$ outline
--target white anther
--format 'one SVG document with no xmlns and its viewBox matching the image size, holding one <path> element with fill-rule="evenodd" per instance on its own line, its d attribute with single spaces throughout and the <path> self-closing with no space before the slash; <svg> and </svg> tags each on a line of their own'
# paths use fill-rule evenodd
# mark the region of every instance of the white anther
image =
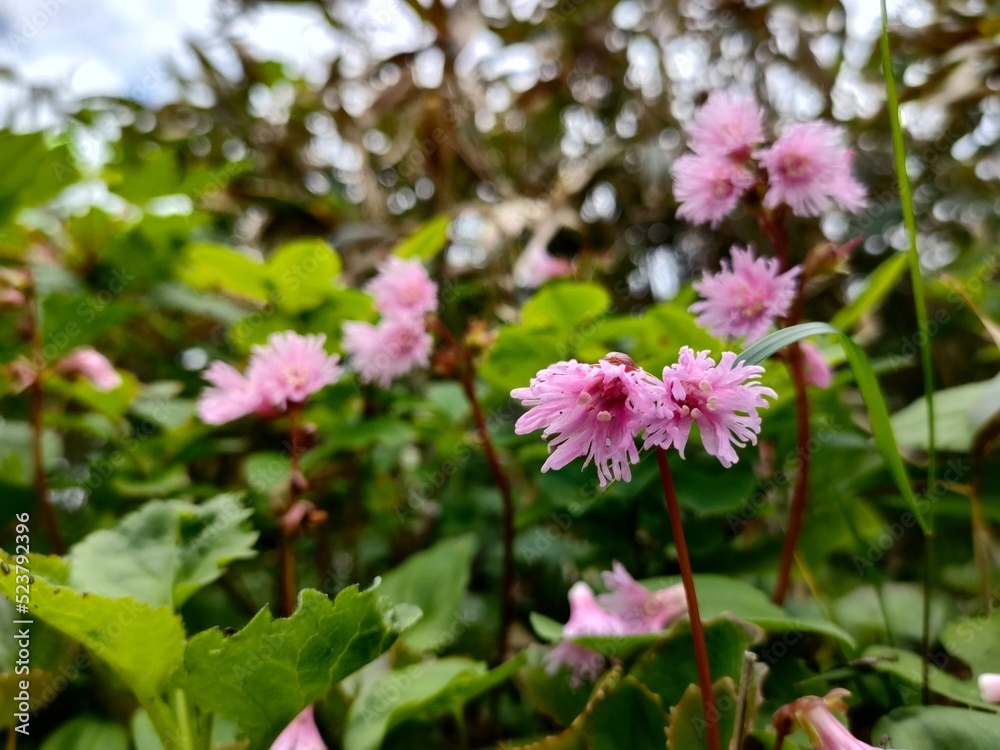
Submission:
<svg viewBox="0 0 1000 750">
<path fill-rule="evenodd" d="M 612 417 L 611 413 L 605 410 L 601 411 L 597 414 L 597 420 L 601 422 L 607 422 L 611 421 Z"/>
</svg>

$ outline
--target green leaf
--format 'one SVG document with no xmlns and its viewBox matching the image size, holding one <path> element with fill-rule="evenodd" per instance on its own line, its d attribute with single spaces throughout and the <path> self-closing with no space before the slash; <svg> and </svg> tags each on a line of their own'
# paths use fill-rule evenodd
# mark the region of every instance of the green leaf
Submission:
<svg viewBox="0 0 1000 750">
<path fill-rule="evenodd" d="M 896 709 L 876 722 L 872 732 L 873 740 L 877 742 L 885 735 L 892 739 L 890 747 L 908 750 L 994 750 L 1000 746 L 1000 716 L 953 707 L 931 706 L 927 707 L 905 707 Z"/>
<path fill-rule="evenodd" d="M 187 672 L 183 684 L 194 703 L 206 711 L 217 712 L 236 722 L 249 740 L 250 750 L 266 749 L 285 726 L 308 705 L 323 696 L 331 686 L 382 654 L 393 642 L 406 623 L 400 622 L 384 597 L 374 590 L 362 591 L 355 586 L 342 591 L 334 601 L 313 589 L 300 592 L 298 610 L 289 618 L 274 620 L 266 609 L 258 613 L 244 629 L 227 638 L 217 628 L 197 634 L 189 642 L 183 659 Z"/>
<path fill-rule="evenodd" d="M 921 510 L 914 495 L 900 454 L 889 414 L 876 377 L 864 352 L 850 337 L 826 323 L 812 322 L 781 329 L 766 336 L 742 352 L 738 359 L 750 365 L 759 364 L 778 351 L 795 342 L 813 336 L 831 334 L 836 336 L 854 373 L 855 379 L 868 411 L 874 441 L 899 491 L 925 533 L 931 533 L 931 527 Z"/>
<path fill-rule="evenodd" d="M 865 650 L 862 658 L 872 661 L 876 670 L 882 673 L 891 675 L 903 684 L 898 689 L 900 694 L 907 702 L 918 701 L 920 697 L 922 660 L 920 656 L 910 652 L 883 646 L 874 646 Z M 974 682 L 960 680 L 932 665 L 929 670 L 929 685 L 931 692 L 962 704 L 991 711 L 999 711 L 1000 707 L 983 700 L 977 686 Z"/>
<path fill-rule="evenodd" d="M 976 677 L 983 673 L 1000 673 L 1000 616 L 993 614 L 985 614 L 977 617 L 965 618 L 950 623 L 942 632 L 940 638 L 942 644 L 947 651 L 961 659 L 970 667 Z"/>
<path fill-rule="evenodd" d="M 595 704 L 586 719 L 585 735 L 588 739 L 588 750 L 618 750 L 622 748 L 663 748 L 666 732 L 666 716 L 659 698 L 633 677 L 625 676 L 602 700 Z"/>
<path fill-rule="evenodd" d="M 184 650 L 184 630 L 180 618 L 164 607 L 154 609 L 131 598 L 110 599 L 99 595 L 79 593 L 69 588 L 54 585 L 39 575 L 44 564 L 36 565 L 33 557 L 31 566 L 35 575 L 30 592 L 30 614 L 80 643 L 112 669 L 132 691 L 146 710 L 161 736 L 168 736 L 175 731 L 175 721 L 162 696 L 168 680 L 181 664 Z M 0 593 L 15 601 L 17 568 L 13 559 L 5 553 L 1 553 L 9 572 L 0 569 Z"/>
<path fill-rule="evenodd" d="M 526 327 L 553 327 L 564 333 L 581 328 L 585 323 L 598 317 L 610 307 L 611 302 L 610 295 L 604 287 L 593 283 L 569 281 L 560 281 L 547 284 L 526 303 L 522 310 L 522 320 Z M 569 345 L 574 346 L 570 340 Z"/>
<path fill-rule="evenodd" d="M 7 132 L 0 140 L 0 174 L 4 175 L 0 189 L 0 223 L 9 221 L 20 208 L 39 205 L 54 197 L 63 189 L 76 181 L 79 175 L 67 147 L 61 144 L 50 148 L 42 133 L 14 134 Z"/>
<path fill-rule="evenodd" d="M 523 664 L 524 656 L 520 655 L 491 671 L 482 663 L 459 657 L 450 657 L 415 664 L 402 670 L 387 672 L 363 688 L 351 708 L 344 736 L 344 750 L 377 750 L 390 729 L 408 720 L 416 719 L 428 720 L 448 713 L 458 715 L 466 703 L 509 678 Z"/>
<path fill-rule="evenodd" d="M 274 290 L 272 296 L 278 307 L 288 313 L 294 314 L 319 306 L 335 292 L 334 282 L 341 270 L 341 261 L 335 250 L 320 238 L 308 238 L 293 241 L 281 246 L 269 256 L 267 264 L 267 277 Z"/>
<path fill-rule="evenodd" d="M 41 750 L 128 750 L 129 745 L 127 731 L 120 725 L 110 721 L 91 716 L 84 715 L 70 719 L 49 735 L 41 746 Z"/>
<path fill-rule="evenodd" d="M 867 276 L 865 288 L 858 296 L 836 314 L 831 321 L 831 325 L 840 330 L 849 330 L 869 311 L 876 307 L 892 290 L 909 265 L 906 253 L 893 253 Z"/>
<path fill-rule="evenodd" d="M 446 246 L 448 238 L 447 232 L 450 222 L 448 215 L 438 215 L 427 222 L 418 230 L 398 243 L 393 249 L 392 254 L 404 259 L 417 258 L 425 262 L 430 261 Z"/>
<path fill-rule="evenodd" d="M 126 516 L 112 529 L 95 531 L 73 547 L 69 555 L 72 587 L 111 597 L 127 596 L 154 606 L 164 605 L 178 609 L 191 594 L 220 577 L 227 562 L 255 557 L 254 545 L 259 534 L 249 529 L 244 523 L 253 512 L 242 505 L 238 495 L 220 495 L 199 505 L 179 500 L 147 502 L 138 510 Z"/>
<path fill-rule="evenodd" d="M 705 713 L 702 703 L 702 694 L 698 685 L 692 684 L 687 689 L 679 702 L 670 709 L 670 719 L 667 746 L 669 750 L 694 750 L 707 746 Z M 727 678 L 716 682 L 713 688 L 713 696 L 716 709 L 717 723 L 721 748 L 728 748 L 734 732 L 735 722 L 736 691 L 734 681 Z"/>
<path fill-rule="evenodd" d="M 395 604 L 416 605 L 424 615 L 400 637 L 400 641 L 414 652 L 440 652 L 454 643 L 456 632 L 462 633 L 468 626 L 459 611 L 469 583 L 471 564 L 477 548 L 477 543 L 474 535 L 469 534 L 443 540 L 432 547 L 408 558 L 403 564 L 383 575 L 379 591 Z"/>
<path fill-rule="evenodd" d="M 478 373 L 488 383 L 506 395 L 514 388 L 526 386 L 539 371 L 550 364 L 572 354 L 567 351 L 564 339 L 555 333 L 522 326 L 509 326 L 500 329 L 497 340 L 488 357 L 479 368 Z"/>
<path fill-rule="evenodd" d="M 179 272 L 180 278 L 195 289 L 207 291 L 221 291 L 260 301 L 267 300 L 269 290 L 265 266 L 246 255 L 230 248 L 220 245 L 205 243 L 193 243 L 186 248 Z"/>
<path fill-rule="evenodd" d="M 936 445 L 940 450 L 967 453 L 971 451 L 977 428 L 1000 410 L 1000 377 L 989 380 L 964 385 L 939 391 L 934 396 L 935 432 Z M 902 444 L 909 447 L 925 450 L 929 449 L 930 441 L 926 398 L 921 398 L 892 415 L 892 425 Z"/>
</svg>

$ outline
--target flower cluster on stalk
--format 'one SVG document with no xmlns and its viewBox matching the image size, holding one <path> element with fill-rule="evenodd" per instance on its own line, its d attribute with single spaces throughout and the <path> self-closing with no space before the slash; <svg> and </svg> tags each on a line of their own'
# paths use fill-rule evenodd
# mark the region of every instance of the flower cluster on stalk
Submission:
<svg viewBox="0 0 1000 750">
<path fill-rule="evenodd" d="M 612 352 L 596 364 L 584 364 L 573 360 L 554 363 L 540 371 L 527 387 L 514 389 L 511 395 L 530 409 L 516 421 L 515 432 L 525 434 L 541 429 L 543 439 L 549 440 L 550 455 L 541 470 L 558 469 L 581 457 L 595 464 L 601 487 L 613 480 L 631 480 L 631 466 L 640 460 L 636 439 L 643 436 L 643 448 L 675 448 L 682 456 L 693 424 L 698 426 L 705 449 L 727 467 L 739 460 L 734 448 L 755 443 L 761 427 L 757 410 L 769 406 L 766 397 L 776 398 L 774 391 L 757 382 L 764 368 L 738 362 L 735 354 L 727 351 L 717 364 L 707 351 L 695 353 L 688 347 L 681 348 L 678 363 L 664 369 L 661 380 L 638 367 L 627 355 Z"/>
<path fill-rule="evenodd" d="M 676 161 L 672 170 L 675 196 L 679 202 L 677 216 L 696 224 L 706 224 L 715 228 L 738 207 L 743 198 L 754 188 L 763 189 L 763 206 L 771 211 L 785 205 L 796 216 L 816 217 L 835 207 L 855 212 L 866 205 L 866 191 L 852 174 L 853 153 L 843 145 L 844 136 L 841 128 L 823 121 L 790 124 L 767 148 L 760 148 L 765 142 L 764 111 L 752 97 L 714 91 L 696 113 L 687 134 L 691 152 Z"/>
<path fill-rule="evenodd" d="M 301 335 L 291 331 L 272 334 L 265 345 L 255 345 L 245 373 L 222 361 L 214 361 L 202 375 L 211 385 L 204 389 L 198 401 L 198 415 L 206 424 L 222 424 L 252 414 L 268 417 L 284 413 L 291 406 L 302 404 L 311 395 L 340 379 L 342 373 L 338 355 L 329 355 L 324 351 L 325 335 Z"/>
<path fill-rule="evenodd" d="M 364 383 L 375 383 L 387 388 L 393 381 L 415 369 L 428 366 L 433 346 L 433 339 L 426 329 L 425 316 L 438 310 L 437 286 L 419 260 L 403 260 L 393 256 L 379 264 L 377 275 L 367 284 L 366 289 L 372 296 L 381 318 L 378 324 L 359 321 L 348 321 L 343 324 L 343 349 L 350 357 L 350 366 Z"/>
</svg>

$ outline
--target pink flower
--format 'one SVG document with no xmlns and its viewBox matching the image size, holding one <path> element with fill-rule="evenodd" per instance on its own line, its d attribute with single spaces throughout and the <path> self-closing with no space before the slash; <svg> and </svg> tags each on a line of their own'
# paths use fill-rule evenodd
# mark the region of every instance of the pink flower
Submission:
<svg viewBox="0 0 1000 750">
<path fill-rule="evenodd" d="M 805 380 L 807 384 L 820 388 L 826 388 L 830 386 L 833 374 L 832 369 L 814 344 L 804 341 L 799 344 L 803 358 Z"/>
<path fill-rule="evenodd" d="M 378 265 L 378 273 L 366 286 L 367 291 L 373 296 L 377 308 L 382 315 L 388 317 L 419 317 L 437 310 L 437 286 L 430 278 L 420 259 L 406 260 L 391 256 Z"/>
<path fill-rule="evenodd" d="M 755 182 L 754 176 L 744 168 L 721 155 L 698 155 L 688 154 L 678 159 L 672 169 L 675 197 L 679 204 L 677 216 L 697 224 L 709 224 L 715 229 L 722 220 L 736 209 L 742 197 Z"/>
<path fill-rule="evenodd" d="M 990 673 L 982 673 L 978 679 L 978 685 L 982 699 L 991 703 L 1000 703 L 1000 674 Z"/>
<path fill-rule="evenodd" d="M 271 750 L 328 750 L 319 732 L 315 722 L 313 706 L 310 705 L 301 712 L 282 732 L 271 746 Z"/>
<path fill-rule="evenodd" d="M 574 268 L 572 263 L 569 259 L 553 256 L 542 244 L 530 244 L 518 258 L 514 268 L 514 277 L 518 286 L 525 289 L 535 289 L 551 279 L 572 275 Z"/>
<path fill-rule="evenodd" d="M 428 366 L 433 343 L 432 337 L 424 330 L 422 319 L 385 319 L 376 326 L 365 322 L 351 321 L 343 324 L 343 350 L 351 356 L 351 368 L 358 372 L 362 381 L 369 383 L 376 382 L 386 389 L 393 380 L 416 368 Z"/>
<path fill-rule="evenodd" d="M 844 698 L 850 694 L 847 690 L 840 688 L 829 691 L 825 698 L 814 696 L 806 696 L 782 707 L 775 713 L 772 723 L 781 731 L 789 735 L 797 726 L 807 734 L 814 750 L 879 750 L 873 746 L 856 739 L 831 711 L 846 713 L 847 707 Z"/>
<path fill-rule="evenodd" d="M 329 355 L 324 351 L 325 334 L 302 336 L 292 331 L 287 332 L 271 334 L 266 345 L 254 347 L 247 371 L 247 377 L 276 409 L 283 410 L 290 404 L 298 404 L 304 402 L 308 396 L 337 381 L 343 372 L 338 364 L 340 355 Z"/>
<path fill-rule="evenodd" d="M 642 372 L 627 355 L 612 353 L 596 364 L 583 364 L 573 360 L 556 363 L 540 371 L 527 388 L 514 389 L 510 394 L 530 408 L 515 424 L 515 433 L 523 435 L 542 428 L 542 439 L 552 438 L 549 444 L 550 455 L 542 467 L 543 471 L 562 468 L 578 457 L 586 457 L 585 466 L 593 461 L 597 468 L 601 487 L 615 479 L 631 480 L 630 464 L 638 463 L 638 453 L 634 439 L 642 413 L 652 407 L 651 384 L 659 382 Z"/>
<path fill-rule="evenodd" d="M 728 339 L 746 338 L 750 342 L 762 336 L 778 318 L 785 316 L 791 307 L 797 290 L 797 280 L 802 268 L 796 266 L 782 274 L 778 260 L 773 258 L 755 258 L 752 250 L 734 246 L 731 251 L 732 268 L 723 260 L 721 269 L 716 275 L 706 271 L 701 279 L 692 285 L 704 297 L 690 306 L 689 311 L 698 315 L 697 323 L 718 337 Z"/>
<path fill-rule="evenodd" d="M 769 406 L 764 396 L 776 397 L 774 391 L 753 381 L 764 372 L 762 367 L 736 363 L 736 353 L 725 352 L 717 366 L 707 351 L 696 353 L 687 346 L 680 348 L 679 362 L 663 370 L 663 393 L 645 423 L 644 447 L 676 448 L 683 458 L 692 423 L 698 425 L 704 448 L 727 468 L 739 460 L 734 447 L 744 447 L 748 442 L 755 445 L 761 422 L 756 409 Z"/>
<path fill-rule="evenodd" d="M 603 572 L 602 576 L 609 593 L 598 596 L 598 603 L 607 610 L 615 613 L 623 620 L 628 633 L 646 633 L 659 631 L 685 614 L 687 610 L 686 599 L 682 583 L 656 591 L 652 591 L 639 584 L 618 561 L 614 561 L 612 570 Z"/>
<path fill-rule="evenodd" d="M 764 112 L 754 98 L 727 92 L 713 92 L 695 114 L 693 123 L 688 130 L 690 148 L 698 154 L 707 155 L 722 155 L 738 161 L 747 160 L 754 147 L 763 141 L 764 135 L 763 126 Z"/>
<path fill-rule="evenodd" d="M 75 350 L 55 365 L 55 370 L 65 376 L 70 377 L 80 376 L 88 380 L 96 390 L 107 392 L 118 388 L 122 383 L 122 379 L 106 357 L 90 347 L 83 347 Z"/>
<path fill-rule="evenodd" d="M 598 603 L 591 588 L 584 582 L 578 582 L 569 590 L 570 617 L 563 630 L 564 637 L 568 639 L 586 635 L 620 635 L 628 632 L 626 625 L 617 615 L 602 608 Z M 570 641 L 566 640 L 557 645 L 546 657 L 546 670 L 550 673 L 555 673 L 562 665 L 568 665 L 572 671 L 571 686 L 576 687 L 585 679 L 592 681 L 597 679 L 606 663 L 604 657 L 600 654 Z"/>
<path fill-rule="evenodd" d="M 257 385 L 233 367 L 221 361 L 214 361 L 202 375 L 212 386 L 204 389 L 198 400 L 197 409 L 199 417 L 204 423 L 214 425 L 223 424 L 253 413 L 266 414 L 272 412 L 272 407 Z"/>
<path fill-rule="evenodd" d="M 795 215 L 807 217 L 820 216 L 836 204 L 845 210 L 857 211 L 866 205 L 866 190 L 851 174 L 853 152 L 841 145 L 843 130 L 828 123 L 816 121 L 791 125 L 771 147 L 758 153 L 757 157 L 767 173 L 768 189 L 763 202 L 765 207 L 773 208 L 783 203 L 789 206 Z"/>
<path fill-rule="evenodd" d="M 25 305 L 26 301 L 25 295 L 19 290 L 12 288 L 0 288 L 0 307 L 21 307 Z"/>
</svg>

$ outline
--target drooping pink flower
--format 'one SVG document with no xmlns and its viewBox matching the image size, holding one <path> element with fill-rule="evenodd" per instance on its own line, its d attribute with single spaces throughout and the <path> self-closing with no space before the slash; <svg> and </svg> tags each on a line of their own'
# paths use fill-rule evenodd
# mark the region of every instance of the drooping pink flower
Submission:
<svg viewBox="0 0 1000 750">
<path fill-rule="evenodd" d="M 742 197 L 755 182 L 754 176 L 746 169 L 722 155 L 707 154 L 703 155 L 687 154 L 678 159 L 673 166 L 674 195 L 679 204 L 677 216 L 697 224 L 709 224 L 714 228 L 718 227 L 722 220 L 736 209 Z"/>
<path fill-rule="evenodd" d="M 376 307 L 383 316 L 400 318 L 409 317 L 419 317 L 437 310 L 437 284 L 430 278 L 420 259 L 404 260 L 392 255 L 378 265 L 378 274 L 367 284 L 366 289 L 374 298 Z"/>
<path fill-rule="evenodd" d="M 606 610 L 599 605 L 592 590 L 586 583 L 581 581 L 573 585 L 569 592 L 570 616 L 562 632 L 566 639 L 588 635 L 620 635 L 628 632 L 626 625 L 615 613 Z M 584 679 L 595 681 L 600 674 L 606 661 L 603 655 L 565 639 L 547 654 L 545 662 L 547 671 L 554 674 L 562 665 L 568 665 L 572 669 L 571 685 L 576 688 Z"/>
<path fill-rule="evenodd" d="M 213 361 L 202 375 L 212 385 L 203 390 L 198 400 L 197 409 L 198 416 L 204 423 L 215 425 L 223 424 L 253 413 L 267 414 L 272 411 L 271 405 L 256 383 L 252 381 L 230 365 L 221 361 Z"/>
<path fill-rule="evenodd" d="M 719 273 L 705 272 L 701 280 L 691 285 L 704 297 L 690 306 L 689 311 L 698 315 L 697 323 L 718 337 L 732 340 L 742 338 L 750 342 L 760 337 L 781 317 L 787 314 L 794 300 L 801 268 L 797 266 L 782 274 L 778 260 L 773 258 L 756 258 L 752 250 L 734 246 L 731 250 L 731 266 L 723 259 Z"/>
<path fill-rule="evenodd" d="M 276 409 L 283 410 L 290 404 L 302 403 L 312 394 L 337 381 L 343 372 L 339 364 L 339 355 L 329 355 L 324 351 L 325 335 L 300 335 L 292 331 L 270 334 L 266 345 L 255 345 L 247 370 L 247 377 Z"/>
<path fill-rule="evenodd" d="M 122 378 L 106 357 L 90 347 L 81 347 L 72 352 L 55 365 L 55 370 L 66 377 L 82 377 L 89 381 L 96 390 L 107 392 L 118 388 L 122 383 Z"/>
<path fill-rule="evenodd" d="M 514 268 L 514 278 L 517 285 L 525 289 L 535 289 L 551 279 L 572 275 L 574 268 L 573 264 L 569 259 L 555 256 L 548 252 L 546 248 L 540 244 L 530 244 L 518 258 Z"/>
<path fill-rule="evenodd" d="M 774 391 L 754 381 L 764 372 L 762 367 L 738 363 L 734 352 L 724 352 L 717 366 L 707 351 L 696 353 L 687 346 L 681 348 L 678 362 L 663 371 L 663 392 L 654 409 L 649 412 L 645 424 L 644 447 L 676 448 L 683 457 L 692 424 L 698 425 L 705 451 L 719 459 L 726 468 L 739 461 L 734 447 L 744 447 L 747 443 L 756 444 L 761 422 L 756 409 L 769 406 L 764 396 L 776 398 Z"/>
<path fill-rule="evenodd" d="M 638 452 L 634 440 L 642 414 L 651 407 L 651 383 L 659 382 L 638 368 L 627 355 L 612 353 L 595 365 L 579 363 L 575 360 L 558 362 L 542 370 L 532 379 L 529 387 L 514 389 L 510 394 L 530 408 L 516 423 L 515 432 L 522 435 L 541 429 L 543 439 L 549 439 L 550 455 L 542 467 L 543 471 L 562 468 L 578 457 L 585 457 L 584 467 L 593 461 L 597 469 L 601 487 L 616 479 L 631 480 L 630 464 L 638 463 Z"/>
<path fill-rule="evenodd" d="M 978 679 L 978 685 L 982 699 L 991 703 L 1000 703 L 1000 674 L 990 673 L 982 673 Z"/>
<path fill-rule="evenodd" d="M 382 320 L 378 325 L 357 321 L 350 321 L 343 324 L 343 349 L 351 358 L 350 365 L 359 375 L 363 382 L 377 383 L 386 389 L 396 379 L 416 368 L 428 366 L 434 339 L 425 331 L 422 319 L 390 319 Z"/>
<path fill-rule="evenodd" d="M 832 689 L 824 698 L 813 696 L 806 696 L 782 707 L 774 715 L 772 722 L 779 731 L 789 734 L 797 727 L 802 729 L 807 735 L 814 750 L 879 750 L 873 746 L 859 740 L 852 735 L 847 727 L 838 720 L 833 712 L 847 713 L 847 706 L 844 699 L 851 694 L 843 688 Z"/>
<path fill-rule="evenodd" d="M 328 750 L 316 726 L 313 706 L 310 705 L 305 709 L 290 723 L 286 727 L 271 746 L 271 750 Z"/>
<path fill-rule="evenodd" d="M 763 118 L 765 113 L 753 97 L 718 91 L 712 93 L 694 115 L 693 123 L 688 130 L 690 148 L 698 154 L 707 155 L 721 155 L 737 161 L 747 160 L 754 148 L 764 140 Z"/>
<path fill-rule="evenodd" d="M 764 199 L 764 206 L 771 209 L 781 204 L 788 205 L 796 216 L 819 217 L 836 204 L 846 211 L 856 211 L 866 206 L 866 190 L 852 175 L 853 152 L 842 145 L 842 129 L 825 122 L 816 121 L 791 125 L 771 147 L 758 153 L 757 157 L 767 173 L 768 189 Z"/>
<path fill-rule="evenodd" d="M 659 631 L 686 613 L 687 607 L 683 585 L 679 584 L 655 591 L 651 591 L 637 582 L 619 562 L 615 561 L 611 571 L 602 572 L 602 577 L 610 593 L 598 595 L 597 601 L 604 609 L 616 613 L 624 623 L 627 631 L 631 633 L 646 633 Z"/>
<path fill-rule="evenodd" d="M 805 379 L 807 384 L 820 388 L 828 388 L 832 382 L 833 373 L 832 369 L 815 345 L 803 340 L 799 345 L 802 353 Z"/>
</svg>

